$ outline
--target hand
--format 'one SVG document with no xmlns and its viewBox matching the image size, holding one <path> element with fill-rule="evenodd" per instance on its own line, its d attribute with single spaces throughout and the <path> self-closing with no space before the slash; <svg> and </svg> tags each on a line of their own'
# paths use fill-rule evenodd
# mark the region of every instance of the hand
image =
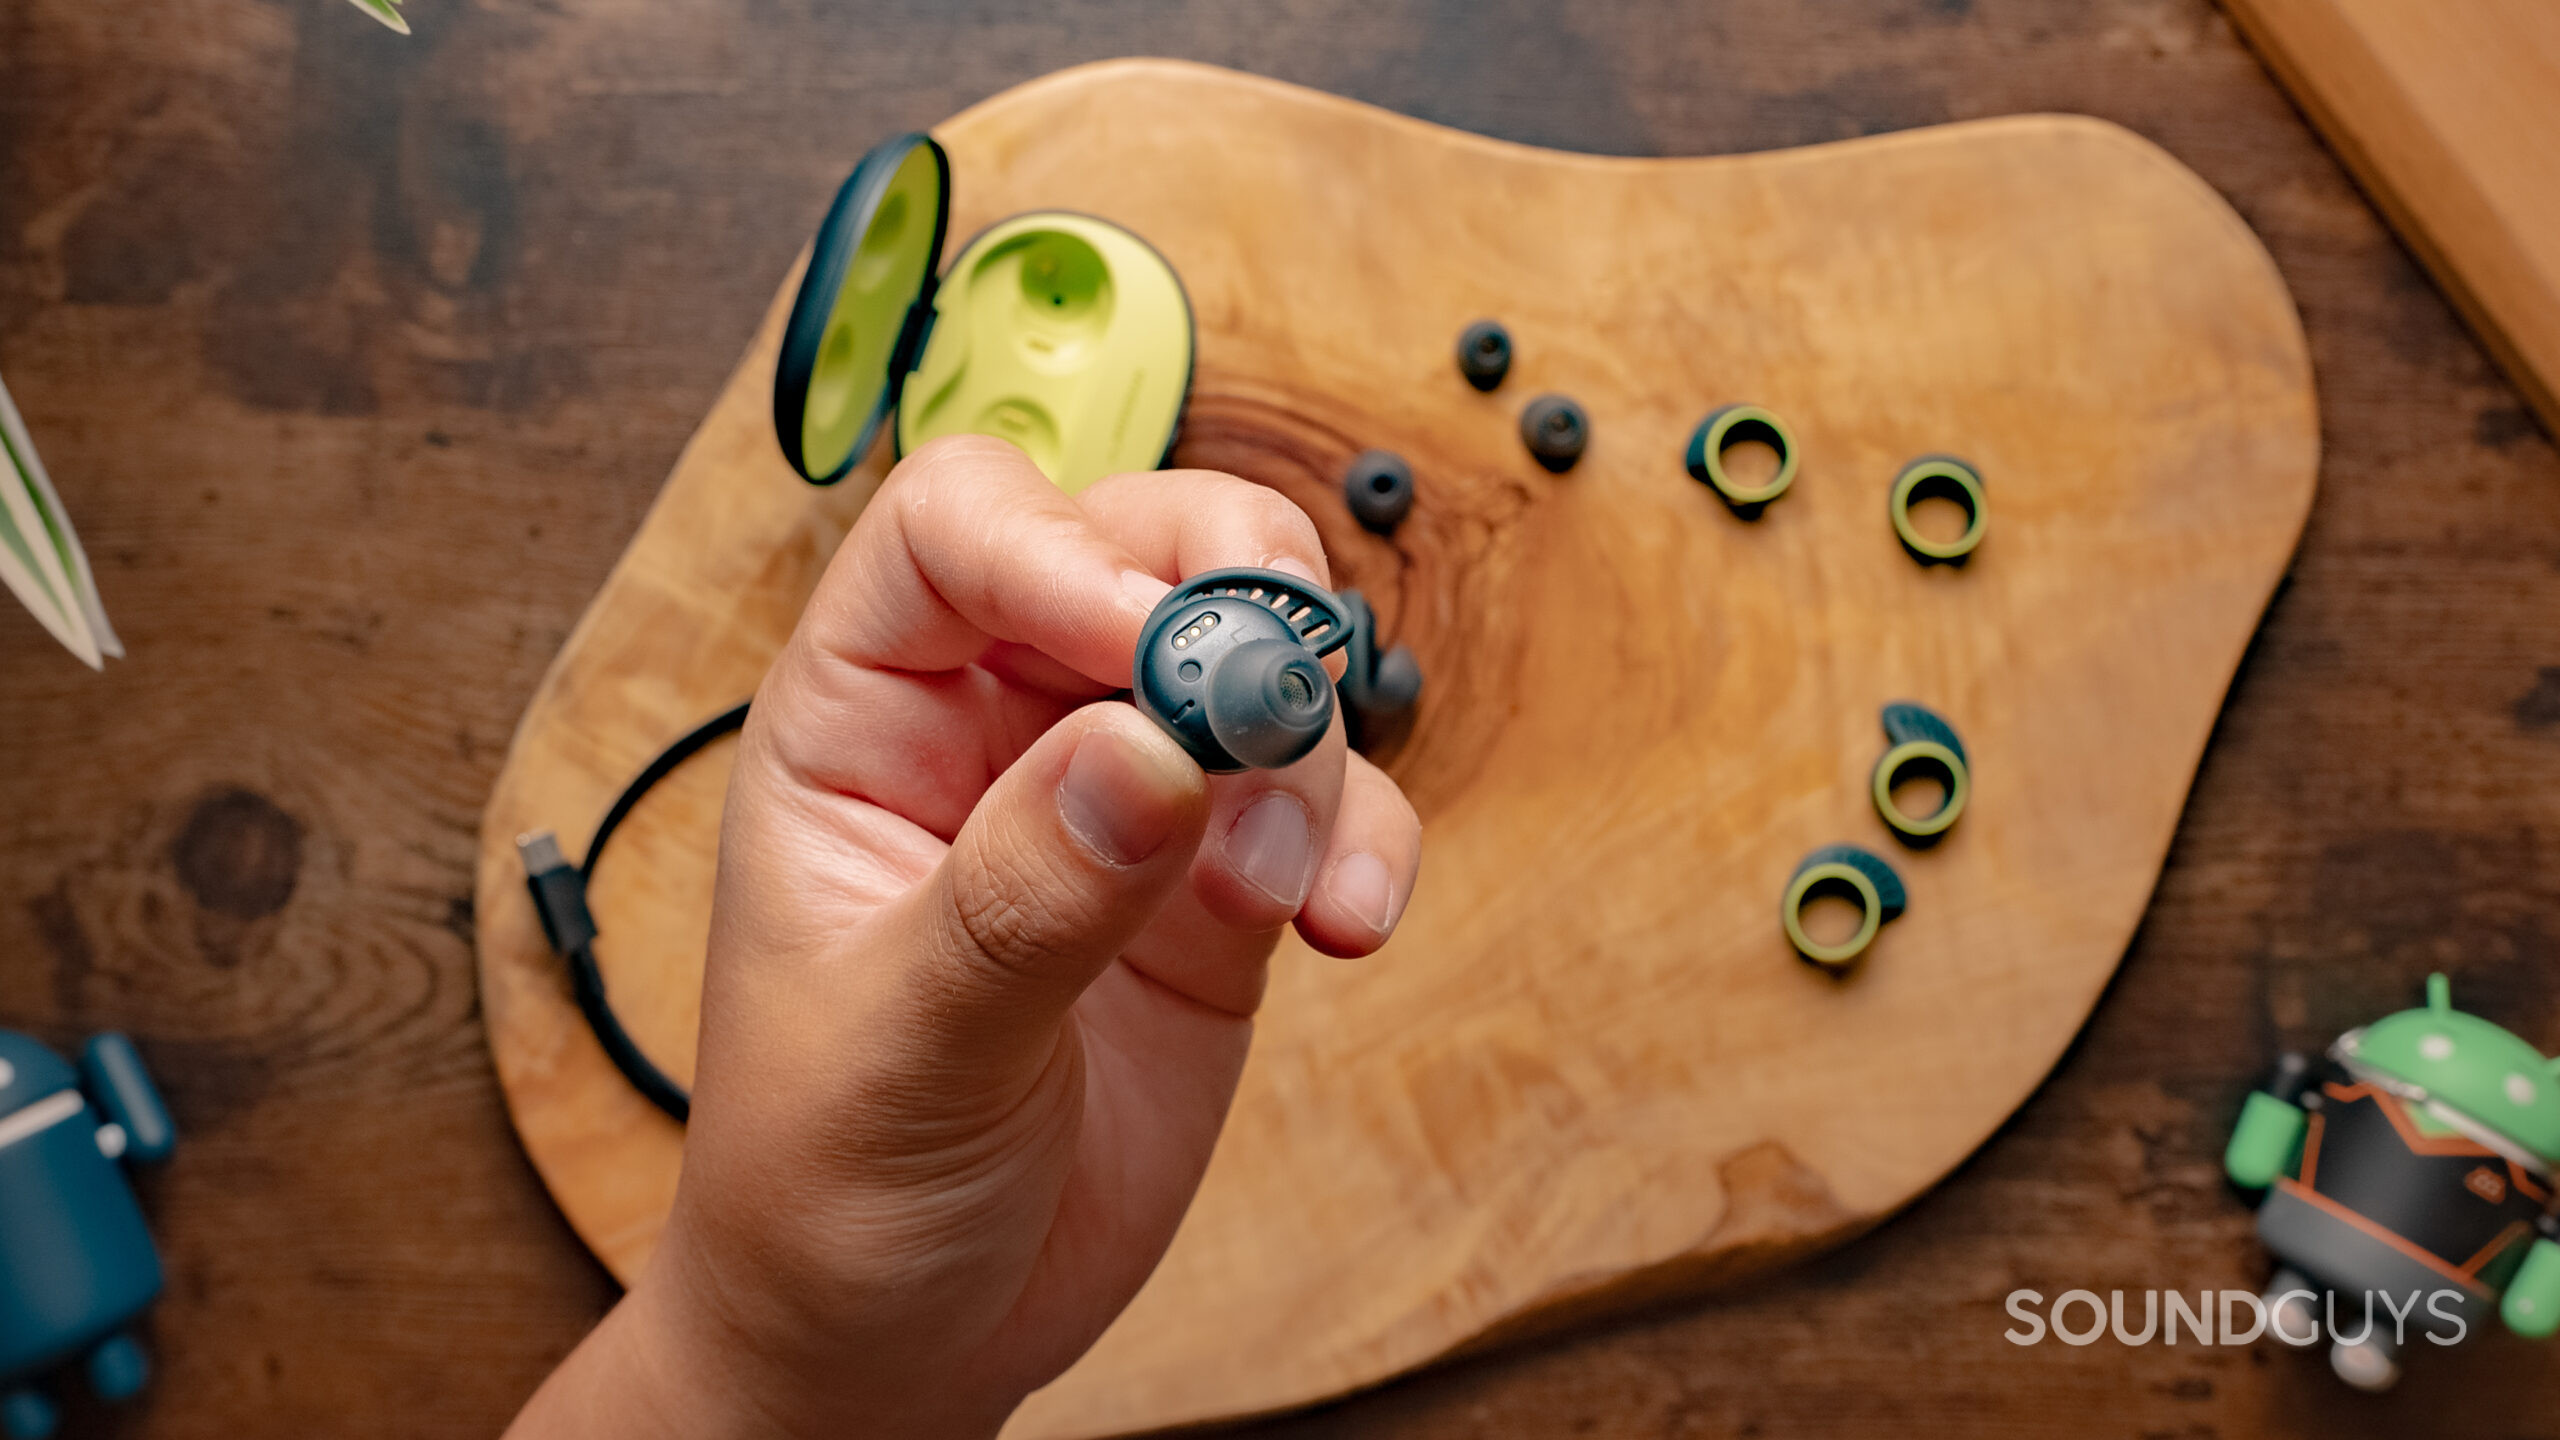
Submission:
<svg viewBox="0 0 2560 1440">
<path fill-rule="evenodd" d="M 1195 1190 L 1233 1094 L 1279 928 L 1292 924 L 1320 952 L 1357 957 L 1382 945 L 1406 904 L 1419 862 L 1419 824 L 1391 780 L 1346 749 L 1339 723 L 1312 756 L 1284 771 L 1211 778 L 1113 690 L 1126 687 L 1142 621 L 1173 580 L 1211 568 L 1252 564 L 1327 580 L 1312 523 L 1273 491 L 1204 471 L 1119 476 L 1068 498 L 1009 445 L 970 436 L 932 443 L 895 468 L 837 555 L 759 693 L 744 732 L 724 822 L 691 1124 L 676 1207 L 636 1287 L 531 1402 L 512 1434 L 982 1436 L 1089 1347 L 1151 1273 Z"/>
</svg>

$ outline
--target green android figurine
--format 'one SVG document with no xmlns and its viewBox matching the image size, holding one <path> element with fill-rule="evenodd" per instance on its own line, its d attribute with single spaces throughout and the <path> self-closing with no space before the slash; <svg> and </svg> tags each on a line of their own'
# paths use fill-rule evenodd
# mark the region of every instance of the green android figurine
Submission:
<svg viewBox="0 0 2560 1440">
<path fill-rule="evenodd" d="M 2554 1218 L 2554 1168 L 2560 1161 L 2560 1066 L 2505 1028 L 2452 1009 L 2446 977 L 2430 976 L 2425 1007 L 2396 1013 L 2339 1037 L 2318 1070 L 2296 1054 L 2283 1057 L 2269 1086 L 2250 1093 L 2225 1155 L 2225 1170 L 2239 1186 L 2264 1190 L 2256 1230 L 2280 1265 L 2265 1294 L 2269 1333 L 2298 1348 L 2316 1344 L 2327 1321 L 2333 1370 L 2352 1386 L 2378 1392 L 2397 1382 L 2404 1349 L 2422 1332 L 2437 1343 L 2454 1343 L 2494 1311 L 2519 1335 L 2542 1339 L 2560 1328 L 2560 1227 Z"/>
</svg>

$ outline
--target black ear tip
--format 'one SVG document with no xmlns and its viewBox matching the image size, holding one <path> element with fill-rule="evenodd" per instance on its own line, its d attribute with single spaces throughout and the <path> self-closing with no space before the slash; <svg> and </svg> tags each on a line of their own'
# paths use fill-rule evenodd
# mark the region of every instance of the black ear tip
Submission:
<svg viewBox="0 0 2560 1440">
<path fill-rule="evenodd" d="M 1480 391 L 1490 391 L 1501 383 L 1512 361 L 1512 342 L 1506 329 L 1496 321 L 1488 319 L 1471 324 L 1461 335 L 1457 347 L 1458 364 L 1462 374 L 1472 386 Z"/>
<path fill-rule="evenodd" d="M 1370 450 L 1356 457 L 1344 474 L 1345 503 L 1359 523 L 1376 534 L 1391 534 L 1404 520 L 1414 504 L 1415 484 L 1410 465 L 1401 457 L 1390 451 Z"/>
<path fill-rule="evenodd" d="M 1581 459 L 1590 438 L 1590 421 L 1585 411 L 1569 397 L 1550 393 L 1533 400 L 1521 413 L 1519 429 L 1525 446 L 1543 467 L 1558 474 L 1570 469 Z"/>
</svg>

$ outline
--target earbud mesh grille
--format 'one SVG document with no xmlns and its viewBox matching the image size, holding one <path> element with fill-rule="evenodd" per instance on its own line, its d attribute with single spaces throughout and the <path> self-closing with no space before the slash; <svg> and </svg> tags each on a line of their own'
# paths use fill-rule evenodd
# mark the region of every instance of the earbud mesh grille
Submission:
<svg viewBox="0 0 2560 1440">
<path fill-rule="evenodd" d="M 1314 690 L 1304 675 L 1293 667 L 1281 673 L 1278 684 L 1282 700 L 1292 709 L 1303 710 L 1310 707 L 1314 699 Z"/>
</svg>

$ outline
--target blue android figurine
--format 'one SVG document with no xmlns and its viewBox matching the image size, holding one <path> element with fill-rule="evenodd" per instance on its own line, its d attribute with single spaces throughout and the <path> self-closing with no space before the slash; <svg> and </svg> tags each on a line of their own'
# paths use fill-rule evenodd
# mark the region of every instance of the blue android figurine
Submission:
<svg viewBox="0 0 2560 1440">
<path fill-rule="evenodd" d="M 119 1160 L 157 1162 L 170 1154 L 175 1138 L 170 1116 L 131 1042 L 115 1032 L 95 1036 L 84 1049 L 79 1070 L 31 1037 L 0 1029 L 0 1430 L 11 1440 L 42 1440 L 56 1428 L 56 1406 L 33 1382 L 57 1368 L 83 1359 L 92 1388 L 108 1402 L 129 1398 L 144 1385 L 149 1369 L 143 1351 L 124 1329 L 155 1299 L 162 1286 L 162 1267 Z"/>
</svg>

